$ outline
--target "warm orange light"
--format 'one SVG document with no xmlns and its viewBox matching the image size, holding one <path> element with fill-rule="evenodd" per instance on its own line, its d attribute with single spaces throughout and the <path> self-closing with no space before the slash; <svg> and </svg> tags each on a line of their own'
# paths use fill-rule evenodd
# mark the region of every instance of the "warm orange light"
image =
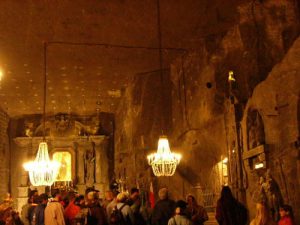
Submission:
<svg viewBox="0 0 300 225">
<path fill-rule="evenodd" d="M 235 80 L 233 71 L 229 71 L 228 81 L 230 82 L 234 82 L 237 80 Z"/>
<path fill-rule="evenodd" d="M 181 155 L 176 153 L 171 152 L 168 140 L 166 136 L 161 136 L 159 139 L 158 144 L 158 148 L 156 153 L 151 154 L 147 156 L 148 162 L 152 167 L 153 172 L 155 176 L 170 176 L 174 175 L 176 168 L 179 163 L 181 159 Z"/>
<path fill-rule="evenodd" d="M 1 68 L 0 70 L 0 81 L 1 81 L 3 76 L 3 72 Z"/>
<path fill-rule="evenodd" d="M 30 181 L 33 186 L 50 186 L 53 184 L 56 179 L 57 175 L 60 165 L 60 163 L 55 161 L 51 161 L 48 154 L 48 147 L 46 142 L 40 142 L 39 147 L 35 160 L 23 164 L 24 169 L 29 172 L 29 177 Z"/>
</svg>

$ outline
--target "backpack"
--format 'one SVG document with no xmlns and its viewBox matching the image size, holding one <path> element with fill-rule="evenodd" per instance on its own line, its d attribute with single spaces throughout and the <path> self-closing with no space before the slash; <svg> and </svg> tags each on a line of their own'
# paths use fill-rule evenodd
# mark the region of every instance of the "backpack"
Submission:
<svg viewBox="0 0 300 225">
<path fill-rule="evenodd" d="M 122 208 L 127 204 L 123 204 L 118 210 L 117 206 L 117 204 L 114 208 L 112 212 L 110 217 L 110 221 L 109 221 L 111 225 L 126 225 L 126 222 L 121 210 L 122 210 Z"/>
</svg>

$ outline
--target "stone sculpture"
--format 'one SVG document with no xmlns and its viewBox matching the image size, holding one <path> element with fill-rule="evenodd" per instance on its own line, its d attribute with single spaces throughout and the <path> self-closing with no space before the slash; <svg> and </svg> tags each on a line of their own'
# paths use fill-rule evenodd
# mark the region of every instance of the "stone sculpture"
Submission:
<svg viewBox="0 0 300 225">
<path fill-rule="evenodd" d="M 271 175 L 270 170 L 267 170 L 264 181 L 262 184 L 262 190 L 264 191 L 266 198 L 266 202 L 271 211 L 273 219 L 276 221 L 278 221 L 280 216 L 279 215 L 279 208 L 283 201 L 281 194 L 280 189 L 278 185 Z"/>
<path fill-rule="evenodd" d="M 254 148 L 260 145 L 264 144 L 265 140 L 264 127 L 262 119 L 258 111 L 257 110 L 253 110 L 248 112 L 247 122 L 248 142 L 248 148 L 249 150 Z"/>
<path fill-rule="evenodd" d="M 89 187 L 93 186 L 95 179 L 95 156 L 94 149 L 87 149 L 85 155 L 85 182 L 88 187 Z"/>
</svg>

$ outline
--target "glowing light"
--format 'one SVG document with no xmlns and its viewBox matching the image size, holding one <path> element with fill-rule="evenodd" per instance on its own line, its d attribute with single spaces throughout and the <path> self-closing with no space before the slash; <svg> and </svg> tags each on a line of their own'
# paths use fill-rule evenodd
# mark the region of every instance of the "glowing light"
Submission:
<svg viewBox="0 0 300 225">
<path fill-rule="evenodd" d="M 223 164 L 227 164 L 228 162 L 228 158 L 227 157 L 223 159 L 222 162 Z"/>
<path fill-rule="evenodd" d="M 28 162 L 23 165 L 24 169 L 29 172 L 29 177 L 30 181 L 33 186 L 51 186 L 54 182 L 56 179 L 58 171 L 60 164 L 56 161 L 51 161 L 48 154 L 48 147 L 46 142 L 42 142 L 39 144 L 39 148 L 35 159 L 36 160 Z"/>
<path fill-rule="evenodd" d="M 2 80 L 3 74 L 3 72 L 0 68 L 0 82 Z"/>
<path fill-rule="evenodd" d="M 264 167 L 264 163 L 259 163 L 255 164 L 255 169 L 259 169 Z"/>
<path fill-rule="evenodd" d="M 147 156 L 148 162 L 152 167 L 153 172 L 155 176 L 171 176 L 175 174 L 176 168 L 179 163 L 181 159 L 181 155 L 176 153 L 172 153 L 170 149 L 168 140 L 166 136 L 161 136 L 159 139 L 157 153 L 154 153 Z"/>
<path fill-rule="evenodd" d="M 235 80 L 233 71 L 229 71 L 228 81 L 230 82 L 234 82 L 237 80 Z"/>
</svg>

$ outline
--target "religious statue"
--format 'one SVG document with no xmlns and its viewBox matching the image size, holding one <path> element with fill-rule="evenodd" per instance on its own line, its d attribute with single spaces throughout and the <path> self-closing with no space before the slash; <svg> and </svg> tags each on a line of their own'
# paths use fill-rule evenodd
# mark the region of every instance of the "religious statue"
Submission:
<svg viewBox="0 0 300 225">
<path fill-rule="evenodd" d="M 265 182 L 264 176 L 263 178 L 262 175 L 259 179 L 258 185 L 258 189 L 256 186 L 252 195 L 252 200 L 256 203 L 266 203 L 267 201 L 267 199 L 265 191 L 263 185 Z"/>
<path fill-rule="evenodd" d="M 67 165 L 68 167 L 66 159 L 63 157 L 62 157 L 60 162 L 60 166 L 58 175 L 57 180 L 61 181 L 65 181 L 65 179 L 67 176 L 67 168 L 68 170 Z"/>
<path fill-rule="evenodd" d="M 56 118 L 56 131 L 60 136 L 64 135 L 64 133 L 68 130 L 70 123 L 68 117 L 67 119 L 67 115 L 61 114 L 62 115 L 57 115 Z"/>
<path fill-rule="evenodd" d="M 25 131 L 24 129 L 25 136 L 30 137 L 34 136 L 33 135 L 33 133 L 34 123 L 32 122 L 25 121 Z"/>
<path fill-rule="evenodd" d="M 249 111 L 247 119 L 248 140 L 248 148 L 249 150 L 254 148 L 260 145 L 264 144 L 265 140 L 264 128 L 262 119 L 258 111 L 256 110 L 252 110 L 254 111 Z"/>
<path fill-rule="evenodd" d="M 94 149 L 88 149 L 90 150 L 86 150 L 85 157 L 85 182 L 87 186 L 93 186 L 95 179 L 95 156 Z"/>
<path fill-rule="evenodd" d="M 278 185 L 272 177 L 270 173 L 270 170 L 267 170 L 264 181 L 262 184 L 262 188 L 265 194 L 266 198 L 266 202 L 271 211 L 271 214 L 274 220 L 277 221 L 278 221 L 280 217 L 279 212 L 279 208 L 283 201 L 281 194 L 280 189 Z"/>
</svg>

